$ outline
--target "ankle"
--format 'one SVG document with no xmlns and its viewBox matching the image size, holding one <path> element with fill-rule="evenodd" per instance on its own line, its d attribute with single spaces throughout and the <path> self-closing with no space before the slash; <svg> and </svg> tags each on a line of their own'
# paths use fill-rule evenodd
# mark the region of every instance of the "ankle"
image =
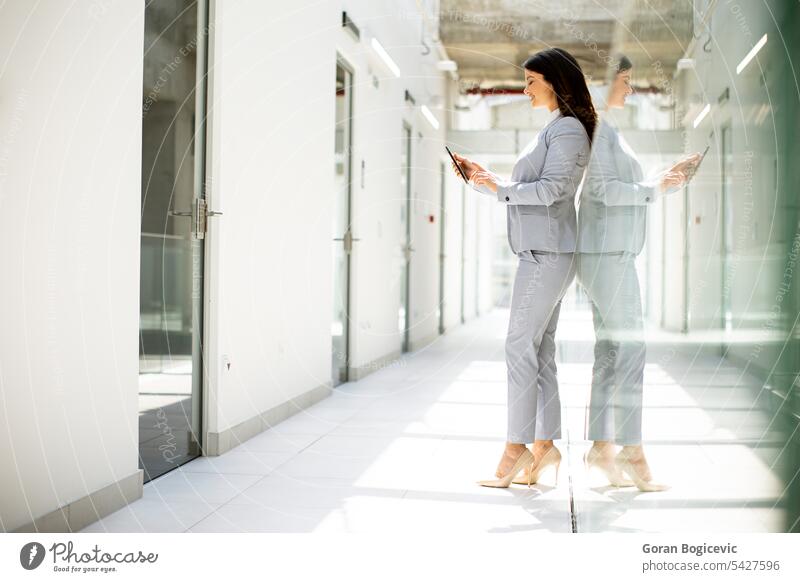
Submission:
<svg viewBox="0 0 800 582">
<path fill-rule="evenodd" d="M 525 444 L 519 443 L 506 443 L 505 453 L 510 456 L 517 456 L 523 452 L 527 448 Z"/>
<path fill-rule="evenodd" d="M 600 455 L 607 456 L 613 455 L 615 449 L 615 445 L 609 441 L 594 441 L 592 446 L 589 452 Z"/>
<path fill-rule="evenodd" d="M 620 454 L 626 457 L 629 461 L 636 462 L 640 462 L 644 461 L 644 454 L 643 449 L 641 445 L 625 445 L 620 452 Z"/>
</svg>

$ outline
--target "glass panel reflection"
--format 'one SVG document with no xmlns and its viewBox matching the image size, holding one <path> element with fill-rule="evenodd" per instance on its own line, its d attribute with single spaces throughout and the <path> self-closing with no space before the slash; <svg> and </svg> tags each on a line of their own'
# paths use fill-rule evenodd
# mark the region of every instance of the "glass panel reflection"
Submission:
<svg viewBox="0 0 800 582">
<path fill-rule="evenodd" d="M 661 529 L 745 531 L 798 530 L 796 495 L 798 421 L 795 382 L 799 368 L 795 329 L 798 310 L 794 267 L 799 246 L 796 197 L 797 165 L 787 161 L 795 147 L 786 128 L 798 125 L 789 113 L 792 97 L 785 80 L 792 58 L 791 48 L 768 41 L 753 60 L 738 72 L 734 68 L 763 33 L 778 37 L 774 19 L 758 5 L 742 6 L 739 20 L 724 4 L 710 3 L 696 21 L 694 35 L 678 40 L 689 49 L 655 57 L 640 49 L 667 32 L 656 9 L 633 9 L 617 24 L 605 82 L 593 87 L 600 119 L 579 203 L 578 283 L 588 297 L 594 338 L 591 352 L 568 361 L 592 368 L 579 381 L 589 387 L 584 425 L 586 471 L 578 481 L 574 500 L 578 531 L 657 531 Z M 788 3 L 773 3 L 787 27 L 797 9 Z M 721 34 L 740 26 L 743 17 L 753 34 Z M 666 525 L 660 508 L 669 508 L 673 526 Z"/>
</svg>

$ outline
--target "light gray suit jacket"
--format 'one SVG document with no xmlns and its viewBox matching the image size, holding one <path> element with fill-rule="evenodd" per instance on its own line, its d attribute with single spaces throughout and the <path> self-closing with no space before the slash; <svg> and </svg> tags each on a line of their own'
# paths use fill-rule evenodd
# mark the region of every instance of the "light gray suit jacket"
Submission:
<svg viewBox="0 0 800 582">
<path fill-rule="evenodd" d="M 658 197 L 657 180 L 644 181 L 642 168 L 635 154 L 620 136 L 619 131 L 602 117 L 595 133 L 590 160 L 581 194 L 578 215 L 578 251 L 588 253 L 616 252 L 625 251 L 637 254 L 641 252 L 645 240 L 647 204 L 651 203 Z"/>
<path fill-rule="evenodd" d="M 554 112 L 553 118 L 540 132 L 537 139 L 527 146 L 519 156 L 513 168 L 510 180 L 504 180 L 496 176 L 497 188 L 496 198 L 507 205 L 507 230 L 510 247 L 515 254 L 525 250 L 533 250 L 568 253 L 575 252 L 577 231 L 575 204 L 575 196 L 589 160 L 590 142 L 583 125 L 575 117 L 565 117 Z M 481 186 L 478 191 L 494 195 L 487 187 Z"/>
</svg>

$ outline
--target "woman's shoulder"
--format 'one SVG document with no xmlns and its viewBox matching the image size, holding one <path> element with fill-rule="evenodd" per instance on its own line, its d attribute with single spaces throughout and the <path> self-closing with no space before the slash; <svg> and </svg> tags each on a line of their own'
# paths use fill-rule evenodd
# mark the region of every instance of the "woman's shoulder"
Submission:
<svg viewBox="0 0 800 582">
<path fill-rule="evenodd" d="M 547 141 L 548 142 L 555 137 L 560 137 L 567 136 L 571 138 L 582 138 L 588 143 L 589 139 L 586 134 L 586 130 L 583 125 L 577 117 L 565 116 L 557 118 L 550 127 L 548 132 Z"/>
<path fill-rule="evenodd" d="M 578 131 L 583 131 L 584 129 L 582 123 L 576 117 L 570 116 L 561 116 L 551 125 L 551 132 L 560 133 Z"/>
<path fill-rule="evenodd" d="M 583 126 L 578 118 L 571 115 L 562 115 L 554 121 L 552 127 L 568 128 L 577 127 L 583 127 Z"/>
</svg>

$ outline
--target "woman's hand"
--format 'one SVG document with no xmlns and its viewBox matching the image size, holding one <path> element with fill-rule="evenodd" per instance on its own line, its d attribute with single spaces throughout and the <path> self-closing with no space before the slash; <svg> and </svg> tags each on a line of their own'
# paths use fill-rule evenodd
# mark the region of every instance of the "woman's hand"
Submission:
<svg viewBox="0 0 800 582">
<path fill-rule="evenodd" d="M 687 174 L 694 171 L 702 158 L 701 153 L 694 153 L 682 159 L 673 165 L 668 171 L 668 173 L 675 172 L 680 172 L 684 174 Z"/>
<path fill-rule="evenodd" d="M 663 176 L 659 184 L 660 191 L 662 194 L 669 189 L 673 187 L 677 187 L 679 188 L 685 184 L 687 177 L 683 172 L 677 171 L 667 171 Z"/>
<path fill-rule="evenodd" d="M 453 156 L 458 162 L 464 172 L 469 180 L 472 180 L 472 175 L 477 171 L 486 171 L 481 165 L 462 156 L 454 153 Z M 458 170 L 454 164 L 450 164 L 453 166 L 454 171 L 458 174 Z"/>
<path fill-rule="evenodd" d="M 479 186 L 484 184 L 493 192 L 497 193 L 497 185 L 495 181 L 495 177 L 490 173 L 486 171 L 481 169 L 474 172 L 470 178 L 470 180 L 474 185 Z"/>
</svg>

